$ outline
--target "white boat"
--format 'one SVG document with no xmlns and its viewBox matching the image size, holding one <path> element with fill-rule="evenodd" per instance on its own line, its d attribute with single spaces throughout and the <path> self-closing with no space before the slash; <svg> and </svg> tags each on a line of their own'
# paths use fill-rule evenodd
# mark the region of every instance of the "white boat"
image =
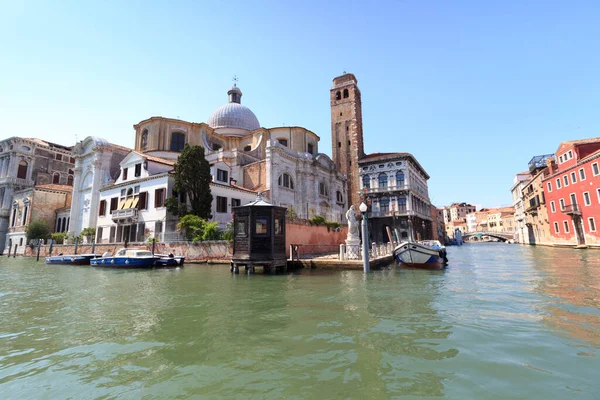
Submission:
<svg viewBox="0 0 600 400">
<path fill-rule="evenodd" d="M 440 268 L 445 266 L 448 262 L 446 249 L 438 240 L 425 240 L 423 241 L 409 241 L 400 243 L 394 250 L 393 254 L 396 261 L 410 267 L 425 268 Z"/>
</svg>

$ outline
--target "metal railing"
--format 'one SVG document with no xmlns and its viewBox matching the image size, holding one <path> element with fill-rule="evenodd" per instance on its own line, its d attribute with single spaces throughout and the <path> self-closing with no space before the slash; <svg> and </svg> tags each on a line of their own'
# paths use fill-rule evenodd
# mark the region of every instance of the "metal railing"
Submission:
<svg viewBox="0 0 600 400">
<path fill-rule="evenodd" d="M 564 207 L 563 212 L 566 214 L 572 214 L 581 215 L 581 208 L 577 205 L 579 204 L 569 204 Z"/>
<path fill-rule="evenodd" d="M 392 186 L 380 187 L 376 187 L 364 188 L 362 189 L 363 193 L 367 194 L 370 193 L 381 193 L 399 191 L 404 191 L 414 189 L 416 188 L 416 186 L 407 184 L 403 185 Z"/>
</svg>

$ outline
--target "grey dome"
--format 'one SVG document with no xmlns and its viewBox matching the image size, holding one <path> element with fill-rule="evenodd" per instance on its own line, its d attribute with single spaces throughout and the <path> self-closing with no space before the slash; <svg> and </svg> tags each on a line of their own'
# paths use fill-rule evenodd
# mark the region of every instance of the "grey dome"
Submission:
<svg viewBox="0 0 600 400">
<path fill-rule="evenodd" d="M 260 125 L 258 120 L 254 113 L 248 108 L 238 103 L 233 102 L 221 106 L 212 113 L 207 122 L 210 127 L 214 128 L 239 128 L 249 130 L 254 130 L 260 128 Z"/>
</svg>

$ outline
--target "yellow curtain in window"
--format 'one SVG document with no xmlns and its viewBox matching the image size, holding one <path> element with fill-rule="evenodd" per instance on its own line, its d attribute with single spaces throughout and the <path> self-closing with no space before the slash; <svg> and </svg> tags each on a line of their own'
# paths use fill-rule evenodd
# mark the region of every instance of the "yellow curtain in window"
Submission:
<svg viewBox="0 0 600 400">
<path fill-rule="evenodd" d="M 122 201 L 121 199 L 118 207 L 117 210 L 121 210 L 124 209 L 124 206 L 126 202 L 126 199 L 122 199 Z"/>
<path fill-rule="evenodd" d="M 137 207 L 139 200 L 139 196 L 134 196 L 132 206 L 131 204 L 131 208 L 137 208 Z"/>
</svg>

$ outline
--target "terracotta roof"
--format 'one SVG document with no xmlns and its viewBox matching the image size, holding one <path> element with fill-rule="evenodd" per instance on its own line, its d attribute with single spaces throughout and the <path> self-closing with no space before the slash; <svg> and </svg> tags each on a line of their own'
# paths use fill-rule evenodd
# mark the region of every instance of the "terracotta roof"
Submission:
<svg viewBox="0 0 600 400">
<path fill-rule="evenodd" d="M 177 161 L 165 159 L 153 156 L 148 155 L 134 150 L 133 152 L 145 158 L 149 161 L 160 163 L 165 165 L 174 166 L 176 162 Z"/>
<path fill-rule="evenodd" d="M 23 140 L 25 140 L 37 143 L 37 144 L 49 147 L 55 147 L 64 150 L 70 151 L 72 148 L 72 146 L 67 146 L 50 142 L 45 141 L 37 138 L 23 138 Z"/>
<path fill-rule="evenodd" d="M 125 146 L 118 145 L 113 143 L 109 143 L 110 146 L 115 148 L 116 149 L 123 150 L 121 151 L 129 152 L 133 151 L 133 149 L 125 147 Z"/>
<path fill-rule="evenodd" d="M 45 184 L 41 185 L 35 185 L 34 188 L 38 189 L 42 189 L 59 191 L 68 192 L 72 192 L 73 188 L 73 187 L 69 185 L 49 184 Z"/>
<path fill-rule="evenodd" d="M 582 139 L 567 141 L 561 143 L 575 144 L 576 145 L 581 144 L 596 143 L 600 143 L 600 137 L 596 137 L 594 138 Z"/>
</svg>

